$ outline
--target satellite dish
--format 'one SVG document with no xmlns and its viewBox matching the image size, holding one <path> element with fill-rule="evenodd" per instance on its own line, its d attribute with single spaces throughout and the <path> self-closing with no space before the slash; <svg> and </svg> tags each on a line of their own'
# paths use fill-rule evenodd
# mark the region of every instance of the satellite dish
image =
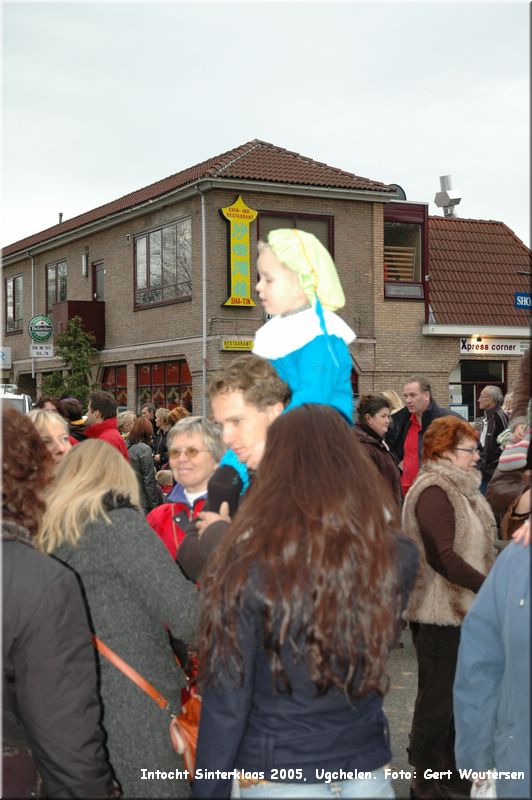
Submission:
<svg viewBox="0 0 532 800">
<path fill-rule="evenodd" d="M 388 185 L 394 189 L 397 195 L 398 199 L 402 200 L 406 200 L 407 199 L 406 194 L 404 190 L 400 185 L 393 183 L 392 183 Z"/>
</svg>

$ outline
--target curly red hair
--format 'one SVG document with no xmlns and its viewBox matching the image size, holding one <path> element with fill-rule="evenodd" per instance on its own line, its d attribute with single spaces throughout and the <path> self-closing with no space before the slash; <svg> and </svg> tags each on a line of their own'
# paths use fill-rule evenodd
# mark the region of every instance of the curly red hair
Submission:
<svg viewBox="0 0 532 800">
<path fill-rule="evenodd" d="M 464 439 L 476 439 L 475 431 L 470 424 L 460 417 L 450 415 L 435 419 L 428 427 L 423 437 L 422 456 L 422 461 L 432 460 L 436 460 L 443 457 L 445 451 L 453 450 Z"/>
<path fill-rule="evenodd" d="M 37 533 L 45 507 L 44 493 L 52 477 L 53 459 L 30 418 L 13 408 L 2 408 L 2 437 L 3 441 L 2 454 L 3 481 L 2 492 L 2 508 L 3 518 L 17 523 L 25 527 L 33 537 Z"/>
</svg>

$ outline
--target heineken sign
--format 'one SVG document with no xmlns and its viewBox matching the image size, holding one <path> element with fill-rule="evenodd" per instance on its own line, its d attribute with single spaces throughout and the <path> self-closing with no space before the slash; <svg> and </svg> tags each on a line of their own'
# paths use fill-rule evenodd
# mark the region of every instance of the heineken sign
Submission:
<svg viewBox="0 0 532 800">
<path fill-rule="evenodd" d="M 53 335 L 54 327 L 53 322 L 49 317 L 42 315 L 37 315 L 30 320 L 28 326 L 28 331 L 31 338 L 37 342 L 44 342 L 50 339 Z"/>
</svg>

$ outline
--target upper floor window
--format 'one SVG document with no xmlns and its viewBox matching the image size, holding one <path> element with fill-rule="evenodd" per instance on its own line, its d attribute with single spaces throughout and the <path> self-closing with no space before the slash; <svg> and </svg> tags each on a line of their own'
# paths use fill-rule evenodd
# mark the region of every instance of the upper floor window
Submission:
<svg viewBox="0 0 532 800">
<path fill-rule="evenodd" d="M 66 261 L 60 261 L 55 264 L 47 265 L 46 270 L 46 303 L 47 313 L 52 311 L 54 304 L 67 300 L 67 265 Z"/>
<path fill-rule="evenodd" d="M 427 213 L 426 206 L 410 204 L 398 204 L 390 203 L 385 206 L 384 213 L 384 280 L 385 298 L 424 299 L 423 278 L 426 272 L 427 245 L 426 247 Z"/>
<path fill-rule="evenodd" d="M 11 333 L 17 331 L 21 331 L 23 327 L 23 275 L 19 275 L 5 279 L 6 317 L 6 333 Z"/>
<path fill-rule="evenodd" d="M 135 307 L 174 302 L 181 299 L 191 297 L 191 268 L 192 264 L 191 241 L 191 219 L 187 218 L 139 236 L 135 237 Z"/>
<path fill-rule="evenodd" d="M 271 230 L 282 228 L 297 228 L 306 232 L 314 234 L 323 245 L 333 254 L 332 246 L 333 242 L 332 222 L 332 218 L 328 217 L 302 214 L 282 213 L 278 212 L 274 213 L 260 212 L 258 220 L 258 234 L 260 239 L 265 241 L 268 234 Z"/>
</svg>

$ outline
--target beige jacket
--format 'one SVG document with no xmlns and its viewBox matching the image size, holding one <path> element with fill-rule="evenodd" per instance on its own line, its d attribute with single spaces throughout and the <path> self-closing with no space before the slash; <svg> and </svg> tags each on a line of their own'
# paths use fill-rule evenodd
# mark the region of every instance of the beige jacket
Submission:
<svg viewBox="0 0 532 800">
<path fill-rule="evenodd" d="M 416 506 L 420 494 L 430 486 L 438 486 L 445 492 L 453 507 L 455 518 L 455 530 L 454 551 L 465 561 L 485 576 L 495 560 L 496 523 L 491 509 L 479 490 L 481 474 L 478 470 L 465 470 L 443 460 L 426 462 L 407 495 L 403 508 L 403 529 L 417 544 L 420 554 L 420 562 L 417 581 L 404 614 L 405 619 L 430 624 L 460 626 L 475 597 L 474 592 L 450 582 L 428 564 L 416 516 Z M 434 525 L 438 526 L 438 520 L 434 518 Z"/>
</svg>

